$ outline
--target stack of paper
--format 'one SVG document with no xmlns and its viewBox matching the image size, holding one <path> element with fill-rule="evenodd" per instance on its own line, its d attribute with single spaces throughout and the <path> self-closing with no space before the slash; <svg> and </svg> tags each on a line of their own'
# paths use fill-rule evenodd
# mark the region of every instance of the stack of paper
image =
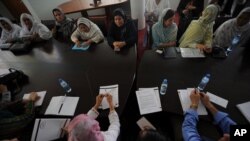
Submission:
<svg viewBox="0 0 250 141">
<path fill-rule="evenodd" d="M 250 101 L 240 104 L 236 105 L 236 106 L 241 112 L 248 121 L 250 124 L 250 111 L 249 113 L 250 105 Z"/>
<path fill-rule="evenodd" d="M 191 104 L 190 95 L 193 89 L 194 88 L 190 88 L 186 89 L 182 89 L 178 90 L 177 89 L 179 97 L 183 110 L 184 113 L 189 109 Z M 200 100 L 197 111 L 198 115 L 206 115 L 208 114 L 206 109 L 202 103 Z"/>
<path fill-rule="evenodd" d="M 151 113 L 162 111 L 161 103 L 160 100 L 158 87 L 153 87 L 155 88 L 140 88 L 139 91 L 136 91 L 136 94 L 139 107 L 140 113 L 141 115 Z"/>
<path fill-rule="evenodd" d="M 112 95 L 113 103 L 115 107 L 118 107 L 119 105 L 118 89 L 118 84 L 114 85 L 104 86 L 100 86 L 99 94 L 108 94 L 108 93 Z M 109 105 L 107 101 L 106 97 L 104 97 L 102 102 L 99 108 L 106 109 L 110 108 L 109 107 Z"/>
<path fill-rule="evenodd" d="M 182 57 L 185 58 L 204 58 L 205 56 L 203 52 L 204 51 L 199 50 L 201 49 L 193 48 L 180 48 L 181 54 Z"/>
<path fill-rule="evenodd" d="M 228 104 L 228 100 L 225 99 L 213 94 L 209 92 L 208 92 L 205 94 L 209 97 L 210 101 L 216 104 L 225 108 L 226 108 Z"/>
<path fill-rule="evenodd" d="M 139 126 L 141 130 L 145 130 L 143 129 L 148 128 L 156 130 L 156 128 L 144 117 L 140 118 L 137 122 L 138 127 Z"/>
<path fill-rule="evenodd" d="M 40 98 L 39 100 L 35 102 L 35 106 L 41 106 L 43 102 L 44 98 L 46 94 L 46 91 L 39 91 L 41 92 L 36 92 L 37 94 Z M 23 99 L 27 99 L 25 100 L 29 99 L 30 94 L 24 94 Z"/>
<path fill-rule="evenodd" d="M 64 136 L 64 130 L 61 129 L 64 128 L 69 124 L 70 120 L 71 119 L 36 119 L 33 130 L 31 141 L 48 141 L 58 139 Z"/>
<path fill-rule="evenodd" d="M 79 100 L 79 97 L 75 97 L 61 96 L 57 96 L 52 98 L 48 107 L 45 113 L 45 115 L 58 115 L 73 116 L 75 112 L 75 110 Z"/>
</svg>

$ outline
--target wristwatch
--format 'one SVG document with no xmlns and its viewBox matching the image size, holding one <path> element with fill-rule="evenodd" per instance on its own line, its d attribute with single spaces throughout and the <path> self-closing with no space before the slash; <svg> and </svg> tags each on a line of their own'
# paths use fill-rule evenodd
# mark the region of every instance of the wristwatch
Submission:
<svg viewBox="0 0 250 141">
<path fill-rule="evenodd" d="M 198 107 L 198 105 L 196 104 L 192 104 L 191 103 L 190 108 L 195 109 L 199 108 Z"/>
</svg>

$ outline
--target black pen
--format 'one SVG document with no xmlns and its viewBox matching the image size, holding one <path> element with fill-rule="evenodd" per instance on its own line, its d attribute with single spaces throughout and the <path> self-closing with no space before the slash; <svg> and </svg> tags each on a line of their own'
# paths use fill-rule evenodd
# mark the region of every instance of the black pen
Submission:
<svg viewBox="0 0 250 141">
<path fill-rule="evenodd" d="M 62 108 L 67 95 L 65 94 L 62 101 L 59 109 L 58 113 L 59 115 Z"/>
</svg>

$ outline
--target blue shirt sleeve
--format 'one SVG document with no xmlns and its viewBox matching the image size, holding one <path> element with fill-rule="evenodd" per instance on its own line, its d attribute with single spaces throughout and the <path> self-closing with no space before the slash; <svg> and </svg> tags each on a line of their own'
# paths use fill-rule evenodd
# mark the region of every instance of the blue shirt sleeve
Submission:
<svg viewBox="0 0 250 141">
<path fill-rule="evenodd" d="M 230 125 L 236 125 L 236 124 L 233 120 L 229 118 L 227 113 L 221 112 L 220 111 L 218 112 L 214 115 L 214 118 L 215 124 L 218 124 L 220 128 L 223 132 L 224 133 L 225 133 L 229 134 L 230 130 Z"/>
<path fill-rule="evenodd" d="M 183 121 L 182 127 L 182 131 L 183 137 L 185 141 L 200 141 L 201 139 L 201 138 L 198 132 L 196 127 L 198 120 L 198 115 L 197 111 L 193 109 L 188 109 L 190 110 L 186 111 L 185 116 L 184 123 Z"/>
</svg>

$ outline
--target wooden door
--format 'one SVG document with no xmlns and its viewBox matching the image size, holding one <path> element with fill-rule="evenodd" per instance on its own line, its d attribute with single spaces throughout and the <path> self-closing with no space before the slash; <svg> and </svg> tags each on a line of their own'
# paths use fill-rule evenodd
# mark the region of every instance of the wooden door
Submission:
<svg viewBox="0 0 250 141">
<path fill-rule="evenodd" d="M 10 12 L 14 18 L 18 21 L 19 21 L 20 17 L 21 14 L 24 13 L 30 13 L 28 9 L 26 7 L 22 1 L 23 0 L 2 0 L 2 2 Z"/>
</svg>

